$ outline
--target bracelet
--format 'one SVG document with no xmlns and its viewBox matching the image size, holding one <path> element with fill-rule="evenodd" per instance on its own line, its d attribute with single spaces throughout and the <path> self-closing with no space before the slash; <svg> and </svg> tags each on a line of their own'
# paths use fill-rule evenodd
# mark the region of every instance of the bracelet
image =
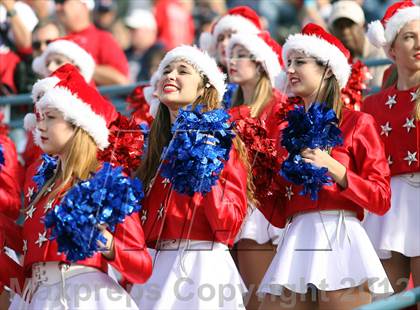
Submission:
<svg viewBox="0 0 420 310">
<path fill-rule="evenodd" d="M 6 12 L 7 17 L 11 18 L 17 15 L 17 12 L 14 8 Z"/>
</svg>

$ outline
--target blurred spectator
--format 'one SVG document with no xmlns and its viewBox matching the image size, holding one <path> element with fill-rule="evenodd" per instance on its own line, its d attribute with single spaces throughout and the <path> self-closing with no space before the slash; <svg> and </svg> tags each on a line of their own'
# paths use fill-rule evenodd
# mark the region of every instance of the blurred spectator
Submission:
<svg viewBox="0 0 420 310">
<path fill-rule="evenodd" d="M 64 33 L 59 24 L 52 20 L 42 20 L 35 29 L 33 33 L 32 42 L 33 56 L 34 58 L 38 56 L 43 52 L 44 52 L 48 44 L 52 41 L 64 35 Z"/>
<path fill-rule="evenodd" d="M 95 62 L 91 55 L 84 49 L 80 45 L 77 40 L 78 37 L 72 36 L 67 36 L 54 41 L 49 44 L 48 45 L 41 55 L 35 58 L 32 64 L 33 70 L 42 78 L 48 77 L 53 72 L 65 64 L 69 63 L 74 65 L 79 69 L 82 76 L 83 76 L 87 83 L 91 83 L 95 66 Z"/>
<path fill-rule="evenodd" d="M 331 12 L 331 5 L 330 0 L 303 0 L 303 7 L 305 15 L 302 22 L 303 26 L 309 23 L 313 23 L 317 24 L 327 30 L 326 22 Z"/>
<path fill-rule="evenodd" d="M 195 42 L 198 42 L 200 37 L 201 33 L 206 32 L 211 32 L 212 25 L 221 14 L 220 14 L 211 6 L 211 2 L 207 1 L 200 1 L 198 5 L 195 6 L 193 16 L 194 16 L 195 38 Z"/>
<path fill-rule="evenodd" d="M 357 2 L 350 0 L 345 0 L 334 3 L 328 23 L 330 29 L 335 36 L 342 41 L 345 46 L 350 52 L 354 60 L 358 59 L 362 60 L 371 59 L 382 59 L 386 58 L 384 51 L 373 46 L 366 37 L 364 28 L 365 22 L 365 18 L 364 13 L 361 7 Z M 383 74 L 387 66 L 370 67 L 369 70 L 373 78 L 369 82 L 368 86 L 371 87 L 381 85 Z"/>
<path fill-rule="evenodd" d="M 128 48 L 130 43 L 130 37 L 128 32 L 121 21 L 118 16 L 118 6 L 116 0 L 96 0 L 94 12 L 94 24 L 100 29 L 110 32 L 117 41 L 119 45 L 122 49 Z"/>
<path fill-rule="evenodd" d="M 90 11 L 94 6 L 94 0 L 55 0 L 56 6 L 56 12 L 59 19 L 66 29 L 68 34 L 76 36 L 79 44 L 92 55 L 97 64 L 93 77 L 96 85 L 123 84 L 128 83 L 128 63 L 124 53 L 110 33 L 99 29 L 90 21 Z"/>
<path fill-rule="evenodd" d="M 259 2 L 261 1 L 251 0 L 227 0 L 227 7 L 230 9 L 239 6 L 247 6 L 257 12 L 257 14 L 260 14 L 259 9 Z"/>
<path fill-rule="evenodd" d="M 23 0 L 32 8 L 39 20 L 46 20 L 50 18 L 54 15 L 54 1 L 52 0 Z"/>
<path fill-rule="evenodd" d="M 155 13 L 158 29 L 158 39 L 164 44 L 166 49 L 169 50 L 183 44 L 193 44 L 195 32 L 194 29 L 194 22 L 192 16 L 192 10 L 194 6 L 194 0 L 156 0 Z"/>
<path fill-rule="evenodd" d="M 364 11 L 366 18 L 367 23 L 368 23 L 374 20 L 380 20 L 383 16 L 387 8 L 395 2 L 397 1 L 395 0 L 357 0 L 362 7 Z"/>
<path fill-rule="evenodd" d="M 36 74 L 32 71 L 32 63 L 33 59 L 41 54 L 46 48 L 49 43 L 63 35 L 63 32 L 57 23 L 53 21 L 49 20 L 43 20 L 45 21 L 40 21 L 34 30 L 32 36 L 32 53 L 23 58 L 18 64 L 15 70 L 14 79 L 18 94 L 19 93 L 28 93 L 32 90 L 32 85 L 36 82 L 37 78 Z"/>
<path fill-rule="evenodd" d="M 125 52 L 126 55 L 129 62 L 130 70 L 130 81 L 133 82 L 148 80 L 150 79 L 149 70 L 148 68 L 150 59 L 152 54 L 164 49 L 163 45 L 157 41 L 157 24 L 154 15 L 149 11 L 141 9 L 136 9 L 126 17 L 124 21 L 126 25 L 130 30 L 131 41 L 131 45 Z"/>
<path fill-rule="evenodd" d="M 6 95 L 17 92 L 16 85 L 14 79 L 15 70 L 17 65 L 21 59 L 26 57 L 31 54 L 31 33 L 38 22 L 38 19 L 30 7 L 26 4 L 20 1 L 10 0 L 0 0 L 0 95 Z"/>
<path fill-rule="evenodd" d="M 259 6 L 260 14 L 266 18 L 268 25 L 268 29 L 274 39 L 275 38 L 279 43 L 283 44 L 285 40 L 290 34 L 300 32 L 301 26 L 299 18 L 299 11 L 301 10 L 302 4 L 299 0 L 286 0 L 280 1 L 264 0 L 259 1 Z"/>
</svg>

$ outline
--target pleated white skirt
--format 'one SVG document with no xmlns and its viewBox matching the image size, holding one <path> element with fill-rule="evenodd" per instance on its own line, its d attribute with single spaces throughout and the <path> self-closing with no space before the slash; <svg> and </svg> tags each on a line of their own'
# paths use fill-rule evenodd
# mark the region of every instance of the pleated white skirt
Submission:
<svg viewBox="0 0 420 310">
<path fill-rule="evenodd" d="M 192 309 L 196 310 L 203 309 L 244 309 L 242 295 L 246 293 L 246 288 L 233 261 L 227 246 L 223 244 L 206 241 L 190 241 L 188 245 L 186 240 L 163 241 L 159 246 L 160 250 L 151 253 L 154 258 L 153 274 L 148 282 L 142 285 L 135 284 L 131 291 L 132 298 L 136 301 L 139 308 L 143 310 L 156 309 Z"/>
<path fill-rule="evenodd" d="M 391 179 L 391 209 L 383 216 L 378 216 L 369 212 L 363 224 L 378 254 L 381 259 L 387 259 L 391 258 L 391 251 L 397 252 L 409 257 L 413 257 L 420 256 L 420 173 L 393 176 Z"/>
<path fill-rule="evenodd" d="M 264 244 L 270 242 L 277 245 L 283 234 L 283 229 L 278 228 L 270 224 L 270 223 L 264 216 L 258 208 L 254 207 L 248 209 L 248 214 L 244 221 L 240 231 L 238 235 L 235 240 L 235 243 L 242 239 L 249 239 L 254 241 L 260 244 Z"/>
<path fill-rule="evenodd" d="M 320 211 L 296 215 L 288 225 L 284 234 L 284 238 L 279 243 L 276 254 L 261 283 L 258 293 L 262 295 L 268 293 L 281 296 L 283 287 L 300 294 L 306 294 L 309 285 L 315 285 L 319 290 L 331 291 L 359 286 L 367 281 L 371 292 L 375 294 L 391 294 L 393 291 L 380 261 L 367 235 L 360 222 L 353 213 L 345 211 Z"/>
</svg>

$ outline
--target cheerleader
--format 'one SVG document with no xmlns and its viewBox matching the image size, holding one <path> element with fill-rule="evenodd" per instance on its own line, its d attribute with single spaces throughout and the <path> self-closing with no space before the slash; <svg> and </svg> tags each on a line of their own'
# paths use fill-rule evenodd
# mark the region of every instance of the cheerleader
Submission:
<svg viewBox="0 0 420 310">
<path fill-rule="evenodd" d="M 94 70 L 96 65 L 94 60 L 91 55 L 80 46 L 74 38 L 76 37 L 68 36 L 56 40 L 48 44 L 44 52 L 39 56 L 35 58 L 32 64 L 33 71 L 43 78 L 47 77 L 53 72 L 61 66 L 68 63 L 77 67 L 87 83 L 94 86 L 93 78 Z M 32 172 L 39 166 L 39 162 L 35 163 L 40 157 L 43 151 L 34 143 L 32 134 L 29 132 L 27 135 L 27 142 L 22 156 L 25 163 L 26 179 L 25 183 L 33 176 Z M 46 90 L 55 86 L 51 81 L 51 79 L 44 79 L 37 82 L 35 88 L 38 92 L 32 92 L 34 101 L 38 100 Z M 25 128 L 30 132 L 32 128 Z"/>
<path fill-rule="evenodd" d="M 107 263 L 111 265 L 133 283 L 144 283 L 151 274 L 151 258 L 145 247 L 143 234 L 137 214 L 128 215 L 122 223 L 117 225 L 113 234 L 105 227 L 101 225 L 101 235 L 106 237 L 105 251 L 97 252 L 91 257 L 71 263 L 66 255 L 58 252 L 60 244 L 51 237 L 52 229 L 46 229 L 43 218 L 62 212 L 61 205 L 64 201 L 69 202 L 71 192 L 78 185 L 79 192 L 73 199 L 81 196 L 79 181 L 88 180 L 84 186 L 92 185 L 96 179 L 94 173 L 100 174 L 102 165 L 97 159 L 97 152 L 108 146 L 109 125 L 115 116 L 115 108 L 93 88 L 88 85 L 75 67 L 68 64 L 59 68 L 49 79 L 55 81 L 55 86 L 47 90 L 35 104 L 36 120 L 34 139 L 44 152 L 58 157 L 56 169 L 51 158 L 45 160 L 35 179 L 37 186 L 31 187 L 26 195 L 29 199 L 29 205 L 25 210 L 25 219 L 22 230 L 24 260 L 23 267 L 25 276 L 30 278 L 25 285 L 21 300 L 17 300 L 12 304 L 11 309 L 54 309 L 58 307 L 64 308 L 137 309 L 135 304 L 124 290 L 107 275 Z M 34 116 L 26 118 L 26 123 L 34 120 Z M 108 208 L 116 206 L 103 206 Z"/>
<path fill-rule="evenodd" d="M 260 309 L 286 309 L 293 305 L 295 309 L 311 309 L 317 307 L 321 309 L 349 309 L 371 302 L 371 293 L 378 294 L 392 293 L 386 274 L 361 223 L 365 209 L 382 216 L 389 208 L 390 204 L 389 171 L 382 144 L 372 116 L 360 112 L 344 109 L 340 99 L 340 91 L 346 84 L 350 73 L 349 52 L 337 39 L 315 24 L 307 24 L 300 34 L 290 35 L 283 46 L 283 58 L 287 67 L 283 82 L 288 84 L 288 92 L 302 98 L 306 111 L 316 102 L 325 103 L 327 107 L 335 111 L 342 134 L 343 144 L 333 148 L 328 152 L 318 149 L 303 149 L 300 154 L 304 161 L 318 167 L 326 167 L 333 182 L 330 186 L 324 185 L 318 194 L 317 200 L 301 195 L 302 186 L 297 186 L 283 179 L 277 199 L 273 205 L 261 204 L 261 209 L 268 220 L 278 227 L 286 227 L 283 238 L 279 243 L 276 254 L 260 285 L 259 293 L 266 295 Z"/>
<path fill-rule="evenodd" d="M 16 220 L 19 214 L 20 204 L 20 188 L 18 182 L 19 168 L 17 154 L 15 146 L 12 140 L 8 136 L 8 126 L 2 123 L 3 115 L 0 111 L 0 213 L 13 219 Z"/>
<path fill-rule="evenodd" d="M 262 29 L 260 19 L 256 12 L 247 6 L 239 6 L 231 9 L 223 16 L 218 19 L 213 25 L 210 32 L 203 32 L 200 36 L 199 40 L 200 44 L 200 48 L 208 52 L 211 56 L 216 58 L 217 63 L 223 72 L 227 72 L 228 60 L 228 54 L 227 50 L 230 37 L 235 33 L 252 34 L 258 34 Z"/>
<path fill-rule="evenodd" d="M 3 228 L 7 226 L 3 223 L 3 220 L 11 223 L 18 218 L 20 207 L 20 187 L 18 182 L 19 178 L 19 168 L 16 149 L 14 143 L 8 136 L 8 126 L 2 123 L 3 115 L 0 111 L 0 218 L 2 218 L 0 226 Z M 15 274 L 17 256 L 11 249 L 13 247 L 10 241 L 14 240 L 4 240 L 5 238 L 0 237 L 0 244 L 1 248 L 0 255 L 0 259 L 2 267 L 2 272 L 0 272 L 0 308 L 5 308 L 8 301 L 8 292 L 3 290 L 3 286 L 10 287 L 9 277 L 11 276 L 9 273 Z"/>
<path fill-rule="evenodd" d="M 267 32 L 262 32 L 258 35 L 238 34 L 233 34 L 229 42 L 228 49 L 229 60 L 228 71 L 230 82 L 238 84 L 239 88 L 233 96 L 232 107 L 229 111 L 232 121 L 245 120 L 243 127 L 245 135 L 247 124 L 246 119 L 250 117 L 261 121 L 261 125 L 267 130 L 267 136 L 273 138 L 273 146 L 276 146 L 274 137 L 280 130 L 281 119 L 275 117 L 276 113 L 280 113 L 284 109 L 286 98 L 274 88 L 275 81 L 281 71 L 282 62 L 281 57 L 281 47 L 271 38 Z M 248 288 L 249 300 L 247 309 L 257 309 L 259 303 L 256 295 L 257 287 L 265 273 L 275 254 L 274 250 L 282 231 L 269 223 L 255 206 L 250 206 L 248 215 L 237 238 L 237 258 L 240 272 Z M 259 152 L 249 161 L 257 165 L 263 158 Z M 256 192 L 265 191 L 270 185 L 263 182 L 256 188 Z M 254 143 L 255 137 L 241 140 Z M 254 174 L 257 179 L 263 176 Z M 253 146 L 247 145 L 248 149 Z"/>
<path fill-rule="evenodd" d="M 376 45 L 383 48 L 388 56 L 395 64 L 398 75 L 396 83 L 365 99 L 363 106 L 364 111 L 374 116 L 381 134 L 380 135 L 385 145 L 385 150 L 391 172 L 391 185 L 392 195 L 390 211 L 384 216 L 379 217 L 371 213 L 367 215 L 364 226 L 383 264 L 395 292 L 401 292 L 407 287 L 410 271 L 413 276 L 414 286 L 420 286 L 420 227 L 419 223 L 420 215 L 420 122 L 420 7 L 414 5 L 410 0 L 396 3 L 389 7 L 382 20 L 371 23 L 368 30 L 368 37 Z"/>
<path fill-rule="evenodd" d="M 205 111 L 227 113 L 219 108 L 225 88 L 224 74 L 219 70 L 215 61 L 195 47 L 187 46 L 180 46 L 168 52 L 160 64 L 152 85 L 160 102 L 156 117 L 152 124 L 147 152 L 138 173 L 148 191 L 145 198 L 141 218 L 145 233 L 147 245 L 156 250 L 152 276 L 145 285 L 134 285 L 130 293 L 137 302 L 140 309 L 236 309 L 243 308 L 242 294 L 246 291 L 228 248 L 232 245 L 246 214 L 247 198 L 252 199 L 251 179 L 247 169 L 248 165 L 245 149 L 237 137 L 233 139 L 233 144 L 223 170 L 218 174 L 216 182 L 206 194 L 196 191 L 189 195 L 176 190 L 178 184 L 163 176 L 162 165 L 171 157 L 168 150 L 177 136 L 171 137 L 171 124 L 175 122 L 177 115 L 189 105 L 203 104 Z M 193 179 L 193 175 L 185 176 L 182 180 Z"/>
</svg>

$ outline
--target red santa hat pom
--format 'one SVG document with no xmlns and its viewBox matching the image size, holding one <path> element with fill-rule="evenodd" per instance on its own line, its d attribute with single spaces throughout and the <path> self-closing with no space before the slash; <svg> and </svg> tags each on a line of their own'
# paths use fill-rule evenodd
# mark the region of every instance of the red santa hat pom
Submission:
<svg viewBox="0 0 420 310">
<path fill-rule="evenodd" d="M 411 21 L 420 19 L 420 7 L 415 5 L 412 1 L 401 1 L 395 3 L 388 8 L 383 18 L 379 21 L 379 20 L 371 22 L 368 26 L 367 36 L 370 42 L 377 47 L 383 47 L 386 53 L 388 54 L 390 46 L 403 26 L 407 23 Z"/>
<path fill-rule="evenodd" d="M 228 55 L 231 55 L 232 50 L 235 45 L 239 44 L 246 48 L 255 58 L 255 60 L 262 64 L 265 71 L 268 75 L 273 86 L 275 86 L 275 82 L 277 78 L 281 71 L 281 68 L 283 64 L 282 55 L 282 48 L 275 40 L 271 38 L 268 32 L 264 31 L 256 35 L 251 35 L 242 33 L 240 34 L 234 34 L 231 38 L 229 42 L 228 49 Z"/>
<path fill-rule="evenodd" d="M 349 78 L 351 71 L 351 66 L 349 63 L 350 53 L 338 39 L 332 35 L 328 33 L 321 27 L 315 24 L 309 23 L 303 28 L 301 33 L 290 35 L 283 46 L 283 60 L 287 60 L 289 53 L 294 50 L 300 51 L 321 61 L 326 65 L 328 64 L 337 80 L 341 89 L 345 87 Z M 281 83 L 288 80 L 286 79 L 279 78 L 276 84 L 280 90 L 286 90 L 286 86 Z"/>
<path fill-rule="evenodd" d="M 60 77 L 60 81 L 52 88 L 46 91 L 39 101 L 35 102 L 35 109 L 39 110 L 47 107 L 56 109 L 63 113 L 64 118 L 69 122 L 85 130 L 93 139 L 101 150 L 105 148 L 109 145 L 108 139 L 109 133 L 108 127 L 111 122 L 116 119 L 117 113 L 113 105 L 99 94 L 96 89 L 88 85 L 76 67 L 70 64 L 66 64 L 58 69 L 52 74 Z M 35 132 L 35 142 L 39 145 L 39 141 Z"/>
<path fill-rule="evenodd" d="M 209 56 L 207 52 L 202 51 L 194 46 L 182 45 L 175 48 L 168 52 L 160 63 L 158 69 L 152 77 L 151 83 L 152 89 L 148 90 L 149 94 L 154 94 L 156 90 L 158 81 L 159 81 L 163 74 L 165 67 L 174 61 L 181 60 L 185 61 L 194 67 L 199 73 L 203 74 L 208 78 L 209 82 L 218 92 L 218 98 L 221 103 L 226 87 L 225 81 L 226 77 L 219 69 L 215 60 Z M 145 92 L 146 100 L 148 98 Z"/>
<path fill-rule="evenodd" d="M 69 37 L 60 38 L 54 41 L 49 44 L 44 52 L 39 56 L 35 58 L 32 64 L 32 69 L 38 74 L 46 78 L 49 75 L 46 62 L 49 55 L 54 53 L 63 55 L 70 59 L 73 63 L 73 64 L 79 68 L 81 73 L 85 80 L 89 83 L 92 79 L 95 67 L 95 62 L 91 55 L 77 43 L 77 38 L 74 36 L 67 36 Z"/>
<path fill-rule="evenodd" d="M 261 21 L 257 13 L 248 6 L 239 6 L 231 9 L 214 24 L 212 28 L 211 33 L 205 32 L 201 34 L 199 40 L 200 48 L 206 51 L 213 56 L 216 51 L 217 39 L 220 34 L 228 30 L 232 31 L 236 33 L 254 34 L 258 34 L 262 29 Z"/>
</svg>

